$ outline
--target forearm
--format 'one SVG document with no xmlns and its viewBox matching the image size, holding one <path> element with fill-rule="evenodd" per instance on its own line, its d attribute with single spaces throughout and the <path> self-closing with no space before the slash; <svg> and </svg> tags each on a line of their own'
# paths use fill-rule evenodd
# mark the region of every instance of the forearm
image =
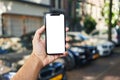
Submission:
<svg viewBox="0 0 120 80">
<path fill-rule="evenodd" d="M 38 57 L 35 56 L 35 54 L 32 54 L 25 63 L 16 74 L 11 80 L 36 80 L 38 76 L 40 70 L 43 66 L 42 62 L 40 61 Z"/>
</svg>

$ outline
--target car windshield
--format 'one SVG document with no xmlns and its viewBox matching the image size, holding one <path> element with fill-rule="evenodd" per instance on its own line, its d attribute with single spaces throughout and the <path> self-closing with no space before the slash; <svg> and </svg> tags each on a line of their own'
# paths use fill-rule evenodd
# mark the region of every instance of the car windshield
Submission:
<svg viewBox="0 0 120 80">
<path fill-rule="evenodd" d="M 108 34 L 108 30 L 104 30 L 100 31 L 98 30 L 94 30 L 89 34 L 92 36 L 99 35 L 103 35 Z M 114 28 L 112 30 L 112 35 L 115 34 L 116 34 L 116 32 Z"/>
</svg>

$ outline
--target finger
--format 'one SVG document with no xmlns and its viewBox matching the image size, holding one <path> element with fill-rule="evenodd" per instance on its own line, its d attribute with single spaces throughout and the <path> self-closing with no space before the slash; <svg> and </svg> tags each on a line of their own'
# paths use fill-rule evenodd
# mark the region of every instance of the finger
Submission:
<svg viewBox="0 0 120 80">
<path fill-rule="evenodd" d="M 42 27 L 38 29 L 35 33 L 34 39 L 37 40 L 39 40 L 41 36 L 41 35 L 45 30 L 45 26 L 42 26 Z"/>
<path fill-rule="evenodd" d="M 66 38 L 66 42 L 70 41 L 70 39 L 67 35 Z"/>
<path fill-rule="evenodd" d="M 66 26 L 66 32 L 70 31 L 69 30 L 68 26 L 67 28 Z"/>
<path fill-rule="evenodd" d="M 69 49 L 70 47 L 70 46 L 67 42 L 66 44 L 66 49 Z"/>
</svg>

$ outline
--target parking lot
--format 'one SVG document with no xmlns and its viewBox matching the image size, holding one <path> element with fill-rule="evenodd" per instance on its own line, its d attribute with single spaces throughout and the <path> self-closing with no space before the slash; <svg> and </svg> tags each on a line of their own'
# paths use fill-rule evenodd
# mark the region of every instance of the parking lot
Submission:
<svg viewBox="0 0 120 80">
<path fill-rule="evenodd" d="M 113 54 L 107 57 L 102 57 L 96 60 L 91 63 L 81 67 L 73 69 L 74 70 L 67 71 L 67 74 L 68 80 L 120 80 L 120 67 L 119 69 L 120 65 L 120 48 L 115 48 L 113 52 L 114 52 Z"/>
</svg>

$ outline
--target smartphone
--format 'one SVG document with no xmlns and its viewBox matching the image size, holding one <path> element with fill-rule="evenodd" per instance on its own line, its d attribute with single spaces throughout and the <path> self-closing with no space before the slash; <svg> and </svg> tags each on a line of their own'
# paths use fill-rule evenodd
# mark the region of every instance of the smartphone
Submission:
<svg viewBox="0 0 120 80">
<path fill-rule="evenodd" d="M 46 53 L 49 54 L 63 54 L 64 53 L 66 49 L 65 48 L 65 35 L 66 35 L 65 31 L 66 33 L 65 28 L 65 17 L 63 13 L 57 13 L 59 12 L 55 13 L 46 13 L 45 16 L 45 25 L 46 29 L 45 33 L 46 37 Z"/>
</svg>

